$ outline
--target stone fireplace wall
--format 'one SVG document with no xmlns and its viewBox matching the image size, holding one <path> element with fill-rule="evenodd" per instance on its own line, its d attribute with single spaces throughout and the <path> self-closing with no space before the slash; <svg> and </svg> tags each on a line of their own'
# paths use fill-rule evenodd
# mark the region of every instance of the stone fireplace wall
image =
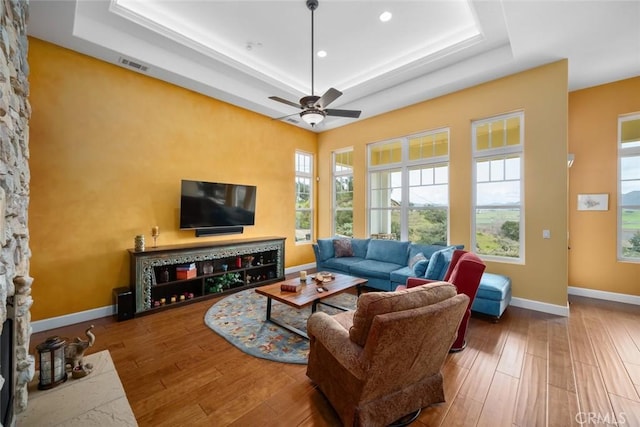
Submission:
<svg viewBox="0 0 640 427">
<path fill-rule="evenodd" d="M 14 414 L 24 412 L 27 404 L 27 384 L 33 378 L 35 365 L 33 356 L 29 355 L 29 342 L 31 334 L 30 309 L 32 304 L 31 289 L 32 279 L 29 275 L 30 258 L 28 216 L 30 175 L 29 164 L 29 121 L 31 110 L 28 99 L 29 89 L 28 77 L 29 69 L 27 61 L 28 45 L 26 26 L 28 15 L 28 0 L 0 0 L 0 247 L 0 326 L 8 317 L 14 319 L 15 329 L 15 355 Z M 4 385 L 5 378 L 0 378 L 0 386 Z"/>
</svg>

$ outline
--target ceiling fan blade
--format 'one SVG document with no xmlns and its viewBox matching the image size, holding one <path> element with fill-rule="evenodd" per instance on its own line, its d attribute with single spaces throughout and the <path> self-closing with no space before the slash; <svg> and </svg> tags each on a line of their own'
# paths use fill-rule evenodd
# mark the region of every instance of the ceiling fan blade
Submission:
<svg viewBox="0 0 640 427">
<path fill-rule="evenodd" d="M 289 105 L 300 109 L 303 107 L 298 103 L 297 103 L 275 96 L 270 96 L 269 99 Z"/>
<path fill-rule="evenodd" d="M 333 88 L 329 88 L 315 104 L 316 107 L 323 109 L 340 96 L 343 94 L 339 91 Z"/>
<path fill-rule="evenodd" d="M 299 116 L 301 114 L 297 112 L 296 113 L 290 114 L 284 116 L 273 118 L 271 119 L 274 120 L 281 120 L 285 119 L 289 117 L 295 116 Z"/>
<path fill-rule="evenodd" d="M 329 116 L 340 117 L 355 118 L 359 118 L 361 111 L 357 110 L 352 110 L 330 109 L 325 109 L 324 112 Z"/>
</svg>

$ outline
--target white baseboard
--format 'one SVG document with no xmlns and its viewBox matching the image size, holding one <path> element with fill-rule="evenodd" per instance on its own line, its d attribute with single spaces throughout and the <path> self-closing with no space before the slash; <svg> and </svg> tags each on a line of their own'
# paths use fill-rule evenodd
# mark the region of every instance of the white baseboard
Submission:
<svg viewBox="0 0 640 427">
<path fill-rule="evenodd" d="M 35 333 L 43 331 L 83 322 L 105 317 L 115 314 L 115 306 L 113 305 L 103 307 L 84 311 L 61 316 L 45 319 L 38 321 L 33 321 L 31 324 L 33 333 Z"/>
<path fill-rule="evenodd" d="M 546 313 L 565 317 L 569 316 L 569 308 L 568 304 L 564 306 L 552 304 L 531 300 L 521 298 L 513 297 L 510 304 L 512 306 L 523 308 Z"/>
<path fill-rule="evenodd" d="M 636 305 L 640 305 L 640 296 L 631 295 L 611 292 L 577 287 L 568 286 L 568 294 L 571 295 L 581 296 L 590 298 L 599 299 L 630 304 Z"/>
</svg>

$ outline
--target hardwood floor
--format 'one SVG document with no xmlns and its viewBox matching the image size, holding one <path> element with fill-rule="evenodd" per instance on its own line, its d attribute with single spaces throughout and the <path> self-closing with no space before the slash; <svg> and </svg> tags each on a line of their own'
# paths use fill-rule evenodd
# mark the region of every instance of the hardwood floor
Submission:
<svg viewBox="0 0 640 427">
<path fill-rule="evenodd" d="M 640 307 L 578 297 L 570 297 L 570 318 L 564 318 L 513 307 L 509 307 L 498 324 L 479 318 L 471 317 L 465 351 L 449 355 L 443 368 L 446 402 L 426 408 L 412 426 L 594 426 L 615 425 L 640 426 Z M 236 349 L 204 324 L 204 313 L 216 300 L 209 300 L 122 322 L 108 318 L 35 334 L 31 338 L 32 355 L 36 345 L 52 334 L 68 337 L 81 336 L 88 323 L 95 324 L 96 343 L 89 353 L 106 349 L 110 351 L 131 405 L 140 426 L 173 426 L 186 425 L 231 426 L 336 426 L 340 424 L 331 407 L 305 375 L 306 365 L 282 364 L 252 357 Z"/>
</svg>

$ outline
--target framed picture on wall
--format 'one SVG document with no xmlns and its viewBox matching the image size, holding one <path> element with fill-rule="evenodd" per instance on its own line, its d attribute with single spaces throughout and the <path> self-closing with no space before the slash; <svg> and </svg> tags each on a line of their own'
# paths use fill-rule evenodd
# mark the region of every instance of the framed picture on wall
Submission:
<svg viewBox="0 0 640 427">
<path fill-rule="evenodd" d="M 578 211 L 608 211 L 608 194 L 578 194 Z"/>
</svg>

